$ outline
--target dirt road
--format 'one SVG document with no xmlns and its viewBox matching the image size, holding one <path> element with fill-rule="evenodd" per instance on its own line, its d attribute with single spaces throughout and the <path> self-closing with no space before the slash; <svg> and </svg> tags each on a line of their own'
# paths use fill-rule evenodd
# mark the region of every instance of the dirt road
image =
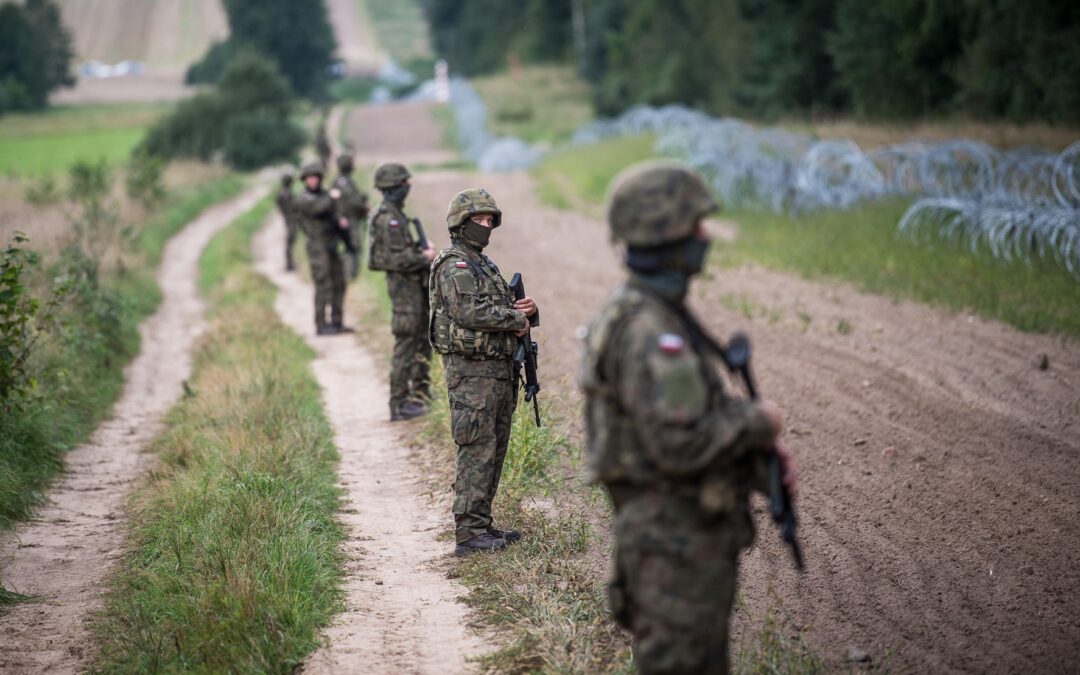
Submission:
<svg viewBox="0 0 1080 675">
<path fill-rule="evenodd" d="M 920 671 L 1063 672 L 1080 657 L 1080 374 L 1080 343 L 1023 333 L 1000 324 L 756 268 L 717 271 L 697 285 L 692 305 L 719 337 L 744 328 L 754 338 L 761 389 L 788 411 L 787 443 L 798 453 L 802 472 L 800 510 L 808 573 L 798 579 L 768 522 L 760 521 L 759 544 L 743 557 L 741 594 L 747 605 L 736 623 L 753 628 L 777 602 L 832 666 L 842 665 L 849 646 L 860 646 L 875 661 Z M 506 274 L 522 270 L 531 293 L 544 308 L 540 339 L 545 380 L 573 412 L 580 408 L 573 381 L 580 352 L 575 334 L 622 276 L 602 222 L 538 205 L 527 176 L 424 171 L 414 178 L 409 208 L 435 231 L 452 194 L 469 186 L 488 187 L 504 210 L 503 226 L 493 237 L 490 253 Z M 365 127 L 391 137 L 431 137 L 431 121 L 386 105 L 359 111 Z M 1049 369 L 1036 367 L 1037 354 L 1047 355 Z"/>
<path fill-rule="evenodd" d="M 197 265 L 200 253 L 211 237 L 265 194 L 265 183 L 203 213 L 167 243 L 157 277 L 164 296 L 158 311 L 140 326 L 142 350 L 125 371 L 125 388 L 110 417 L 87 443 L 65 456 L 65 475 L 48 496 L 48 503 L 31 519 L 0 539 L 0 562 L 6 587 L 36 599 L 16 605 L 0 620 L 0 673 L 70 673 L 83 671 L 92 652 L 86 626 L 94 610 L 98 608 L 111 566 L 120 555 L 128 523 L 123 504 L 133 482 L 154 460 L 142 451 L 162 428 L 162 417 L 181 395 L 183 382 L 191 373 L 191 346 L 203 328 L 203 303 L 196 289 Z"/>
<path fill-rule="evenodd" d="M 467 628 L 467 609 L 457 600 L 466 590 L 447 577 L 452 543 L 435 539 L 447 523 L 450 505 L 448 500 L 428 497 L 417 466 L 410 460 L 406 437 L 416 429 L 407 423 L 388 423 L 387 384 L 371 353 L 351 335 L 320 337 L 313 336 L 313 289 L 297 275 L 284 272 L 281 265 L 285 228 L 276 216 L 262 229 L 255 242 L 256 267 L 280 289 L 275 306 L 283 321 L 306 339 L 315 352 L 314 372 L 324 394 L 324 403 L 342 459 L 338 471 L 346 496 L 342 518 L 348 530 L 346 590 L 347 608 L 325 635 L 326 646 L 311 656 L 304 672 L 325 673 L 357 672 L 388 673 L 457 673 L 467 671 L 466 657 L 481 654 L 484 646 Z"/>
</svg>

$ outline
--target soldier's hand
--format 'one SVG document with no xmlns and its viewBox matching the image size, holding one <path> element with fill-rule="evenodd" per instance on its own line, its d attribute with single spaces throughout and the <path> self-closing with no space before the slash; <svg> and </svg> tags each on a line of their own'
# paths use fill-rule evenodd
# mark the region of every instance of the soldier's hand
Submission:
<svg viewBox="0 0 1080 675">
<path fill-rule="evenodd" d="M 337 188 L 333 188 L 328 192 L 332 199 L 336 200 L 340 199 L 341 195 L 341 191 Z"/>
<path fill-rule="evenodd" d="M 513 308 L 526 314 L 527 317 L 534 315 L 537 311 L 537 306 L 531 297 L 525 296 L 527 297 L 515 301 Z"/>
<path fill-rule="evenodd" d="M 343 217 L 339 217 L 338 222 L 340 229 L 348 229 L 349 225 L 347 218 Z"/>
<path fill-rule="evenodd" d="M 429 245 L 428 247 L 422 250 L 422 253 L 426 259 L 429 263 L 433 261 L 435 257 L 436 253 L 434 248 Z"/>
<path fill-rule="evenodd" d="M 794 498 L 797 494 L 798 490 L 798 472 L 793 455 L 787 447 L 778 441 L 775 446 L 775 450 L 781 469 L 781 478 L 784 485 L 787 489 L 790 497 Z"/>
</svg>

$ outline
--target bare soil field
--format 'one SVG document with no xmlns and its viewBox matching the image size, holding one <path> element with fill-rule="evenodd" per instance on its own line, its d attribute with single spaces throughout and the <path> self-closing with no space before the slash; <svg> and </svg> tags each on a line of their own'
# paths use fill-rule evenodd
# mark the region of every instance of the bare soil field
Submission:
<svg viewBox="0 0 1080 675">
<path fill-rule="evenodd" d="M 1080 655 L 1080 415 L 1080 344 L 1065 339 L 1021 333 L 1004 325 L 752 267 L 715 271 L 697 284 L 692 306 L 718 337 L 746 329 L 754 340 L 761 389 L 788 412 L 787 442 L 798 455 L 802 476 L 799 510 L 808 569 L 800 578 L 759 509 L 759 543 L 743 556 L 738 630 L 754 629 L 768 611 L 780 611 L 832 667 L 843 667 L 849 647 L 860 647 L 876 663 L 900 670 L 967 672 L 1068 672 Z M 527 176 L 436 171 L 417 174 L 408 207 L 435 231 L 443 220 L 447 201 L 459 190 L 480 185 L 490 190 L 504 210 L 503 227 L 494 234 L 490 252 L 506 275 L 520 271 L 544 312 L 539 331 L 546 397 L 560 396 L 568 410 L 580 409 L 574 380 L 580 352 L 577 332 L 621 278 L 617 257 L 607 242 L 606 225 L 594 218 L 540 206 Z M 394 145 L 376 139 L 412 139 L 402 159 L 424 155 L 415 138 L 437 138 L 432 122 L 406 106 L 361 108 L 353 117 L 357 145 L 382 158 L 392 158 Z"/>
<path fill-rule="evenodd" d="M 70 673 L 86 671 L 94 647 L 86 628 L 93 612 L 99 607 L 111 567 L 121 555 L 128 522 L 124 502 L 134 482 L 154 461 L 142 451 L 161 429 L 163 416 L 182 393 L 182 384 L 191 370 L 191 346 L 203 328 L 203 304 L 196 289 L 197 263 L 202 250 L 215 233 L 252 206 L 265 193 L 265 183 L 203 213 L 168 243 L 157 276 L 164 295 L 159 310 L 140 327 L 142 349 L 125 371 L 125 390 L 107 420 L 87 443 L 70 452 L 65 459 L 65 475 L 48 494 L 48 503 L 29 521 L 0 537 L 0 563 L 7 588 L 32 598 L 11 608 L 0 623 L 4 647 L 0 652 L 0 673 Z"/>
</svg>

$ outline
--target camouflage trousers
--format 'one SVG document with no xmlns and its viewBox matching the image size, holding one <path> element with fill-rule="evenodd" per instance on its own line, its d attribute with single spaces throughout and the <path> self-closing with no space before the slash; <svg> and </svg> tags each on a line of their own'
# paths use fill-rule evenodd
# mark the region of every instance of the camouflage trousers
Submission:
<svg viewBox="0 0 1080 675">
<path fill-rule="evenodd" d="M 309 239 L 307 247 L 312 279 L 315 287 L 315 322 L 317 327 L 327 325 L 341 325 L 343 317 L 343 301 L 346 284 L 341 256 L 336 249 L 325 243 Z M 329 309 L 330 319 L 325 318 Z"/>
<path fill-rule="evenodd" d="M 489 377 L 456 375 L 448 370 L 446 378 L 450 406 L 452 434 L 457 447 L 453 510 L 457 543 L 462 543 L 487 531 L 492 525 L 491 507 L 497 491 L 510 438 L 512 418 L 516 403 L 516 389 L 514 380 Z"/>
<path fill-rule="evenodd" d="M 734 599 L 739 551 L 752 541 L 753 530 L 747 509 L 738 509 L 734 515 L 708 516 L 701 511 L 697 498 L 636 489 L 627 494 L 611 489 L 616 508 L 616 544 L 614 577 L 608 589 L 611 609 L 618 622 L 634 634 L 634 659 L 640 674 L 726 674 L 728 670 L 728 646 L 729 618 Z"/>
<path fill-rule="evenodd" d="M 422 273 L 402 273 L 388 272 L 386 276 L 388 292 L 392 305 L 391 330 L 395 340 L 391 364 L 390 383 L 390 406 L 395 409 L 408 400 L 425 401 L 430 397 L 430 378 L 429 373 L 432 351 L 428 336 L 428 294 L 426 286 L 426 275 Z"/>
<path fill-rule="evenodd" d="M 345 258 L 345 270 L 346 278 L 351 279 L 356 279 L 360 270 L 360 256 L 363 249 L 363 240 L 364 236 L 362 223 L 350 222 L 348 234 L 352 247 L 352 251 L 346 251 Z"/>
<path fill-rule="evenodd" d="M 293 270 L 295 265 L 293 252 L 299 231 L 299 227 L 295 221 L 287 218 L 285 222 L 287 228 L 285 254 L 286 266 L 286 270 Z"/>
</svg>

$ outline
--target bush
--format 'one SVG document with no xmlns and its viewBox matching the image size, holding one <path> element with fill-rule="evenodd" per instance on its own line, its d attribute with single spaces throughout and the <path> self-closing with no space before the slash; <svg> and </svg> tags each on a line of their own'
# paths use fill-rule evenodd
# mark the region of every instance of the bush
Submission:
<svg viewBox="0 0 1080 675">
<path fill-rule="evenodd" d="M 143 206 L 149 208 L 163 201 L 167 194 L 163 177 L 164 162 L 160 157 L 156 157 L 144 151 L 133 153 L 131 161 L 128 167 L 125 183 L 127 193 L 129 197 Z"/>
<path fill-rule="evenodd" d="M 251 113 L 235 117 L 229 120 L 224 131 L 224 147 L 225 157 L 229 164 L 241 170 L 250 170 L 279 161 L 295 161 L 296 151 L 305 141 L 305 133 L 298 125 L 267 110 L 256 110 Z"/>
</svg>

